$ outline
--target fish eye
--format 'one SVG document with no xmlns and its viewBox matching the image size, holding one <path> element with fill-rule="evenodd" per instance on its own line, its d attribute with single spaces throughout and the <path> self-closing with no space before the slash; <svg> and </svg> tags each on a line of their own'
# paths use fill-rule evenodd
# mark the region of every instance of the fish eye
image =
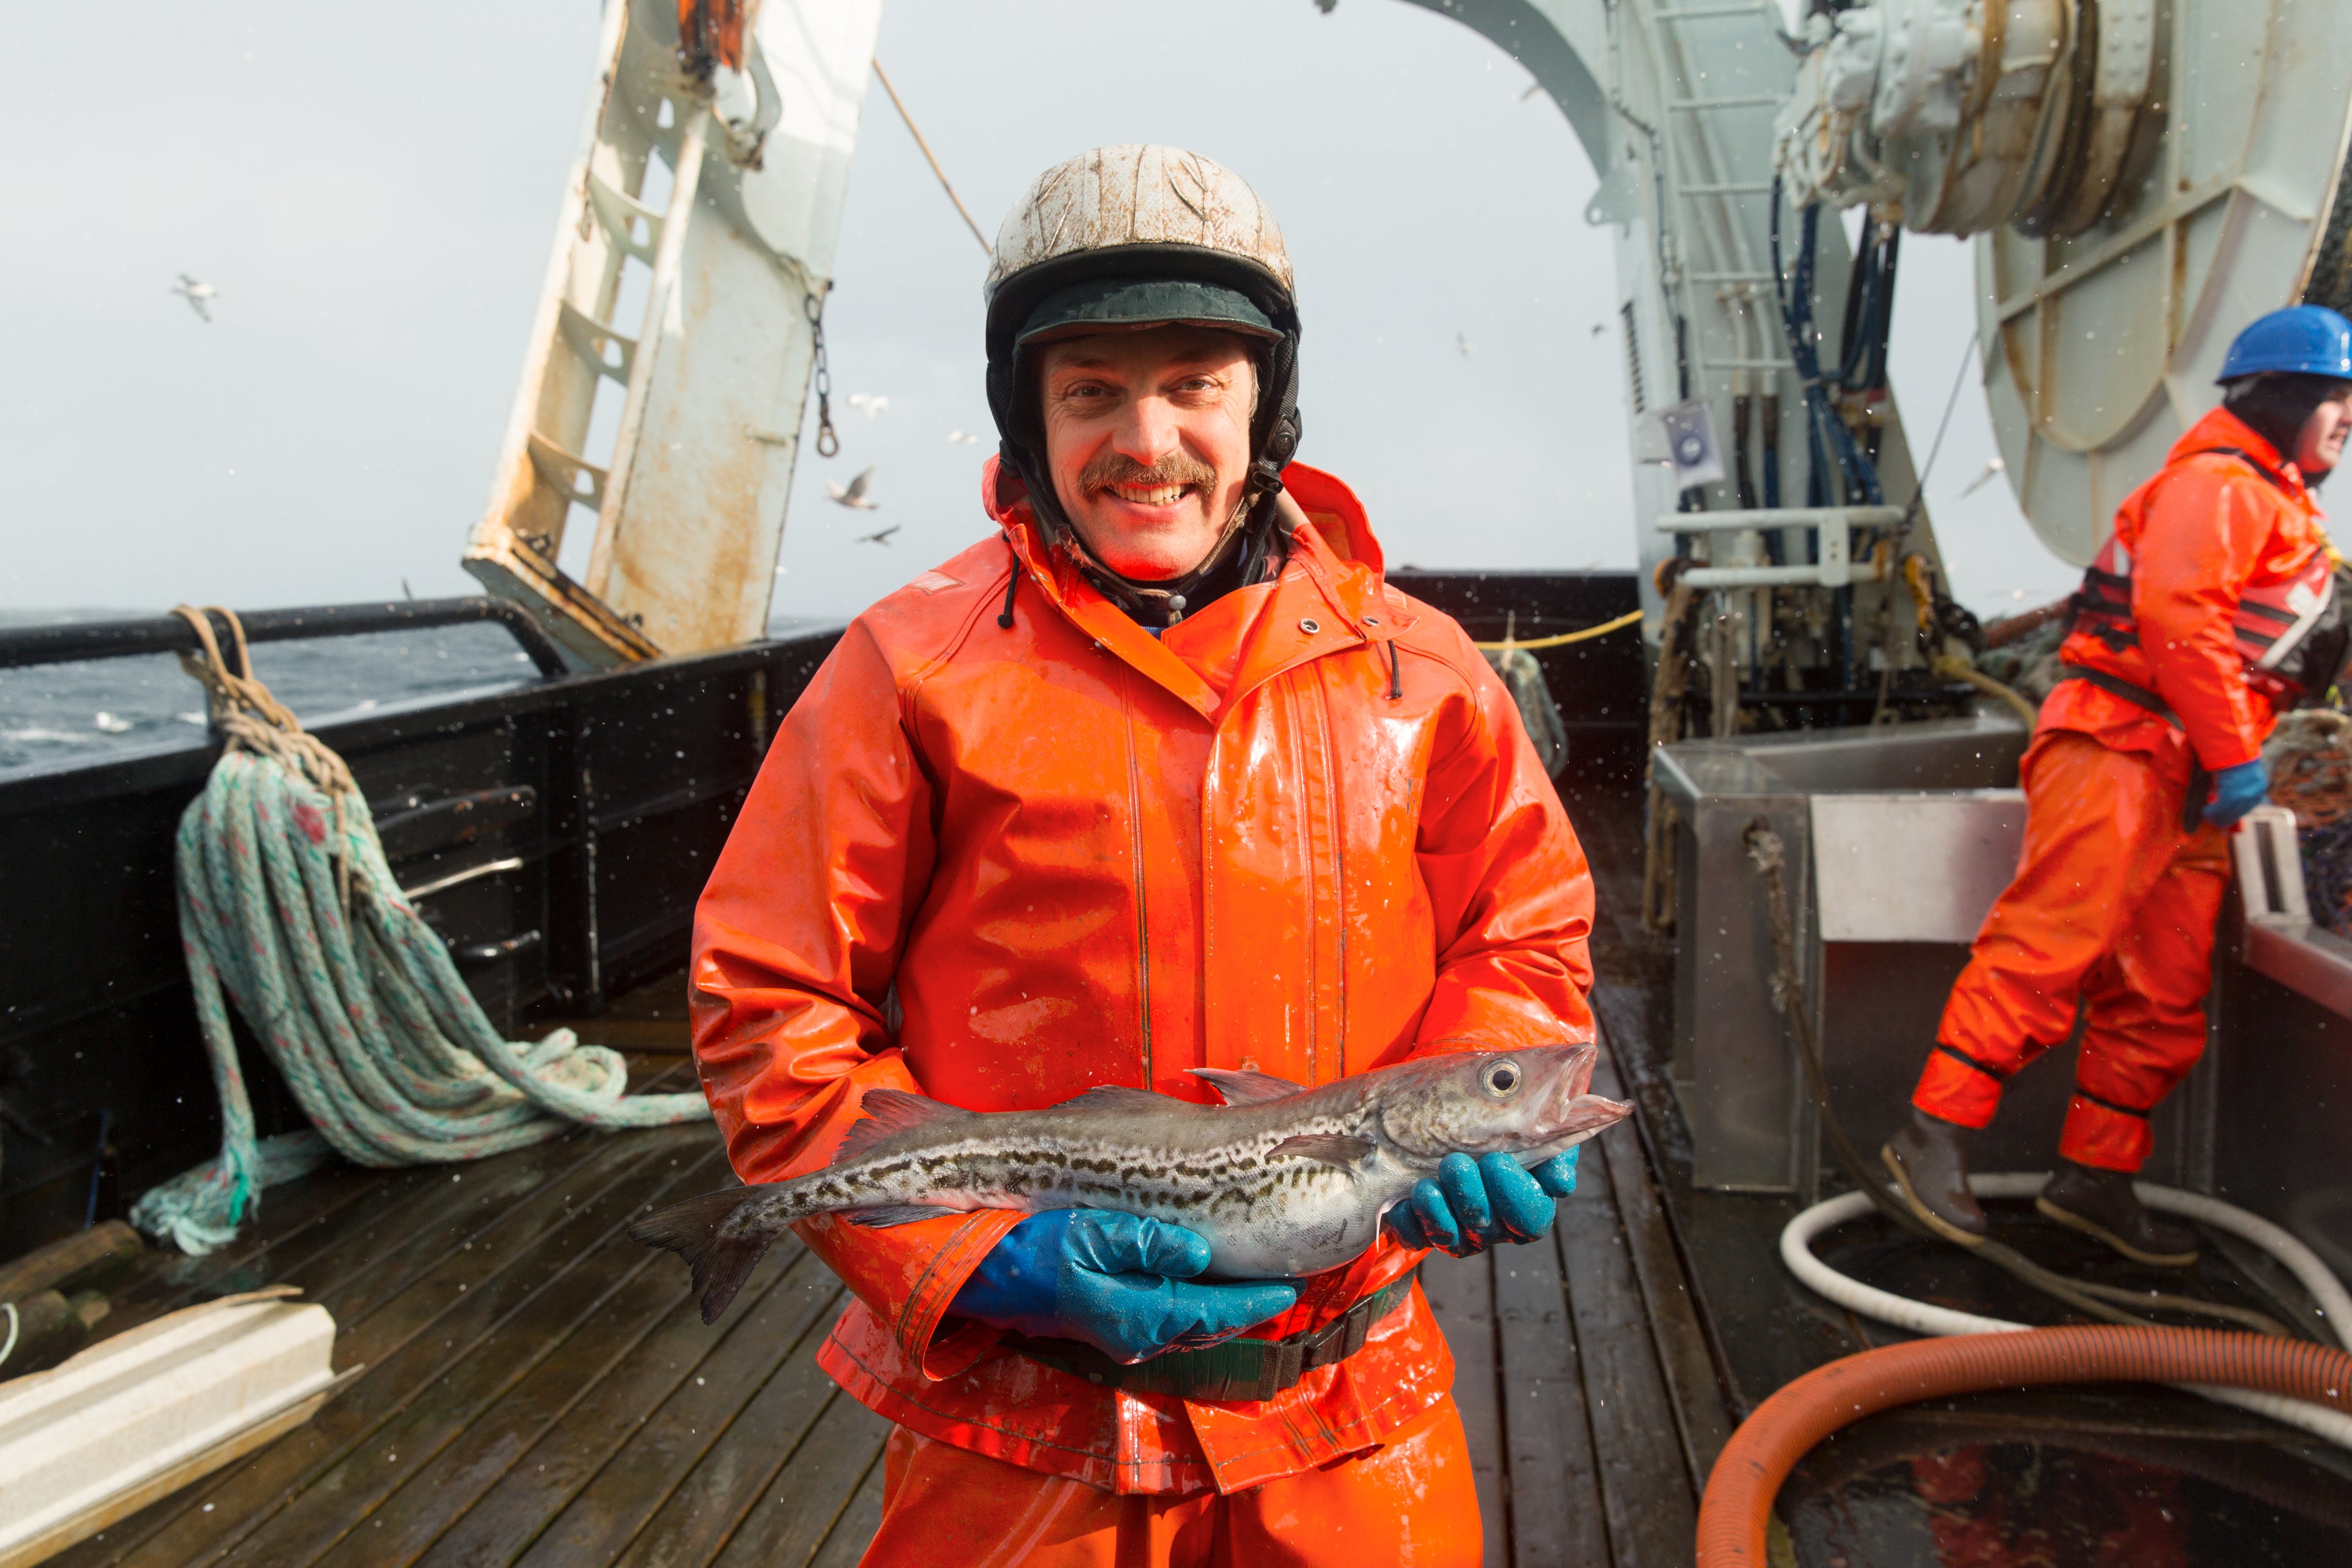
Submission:
<svg viewBox="0 0 2352 1568">
<path fill-rule="evenodd" d="M 1490 1064 L 1482 1073 L 1480 1081 L 1488 1093 L 1505 1099 L 1516 1092 L 1521 1085 L 1522 1078 L 1521 1070 L 1515 1062 L 1506 1060 Z"/>
</svg>

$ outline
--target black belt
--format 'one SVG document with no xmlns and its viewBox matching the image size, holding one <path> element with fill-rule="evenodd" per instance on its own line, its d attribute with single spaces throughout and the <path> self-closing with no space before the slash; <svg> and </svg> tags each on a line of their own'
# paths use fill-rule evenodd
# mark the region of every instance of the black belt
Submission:
<svg viewBox="0 0 2352 1568">
<path fill-rule="evenodd" d="M 2155 714 L 2175 728 L 2186 731 L 2177 714 L 2154 691 L 2122 678 L 2103 671 L 2070 664 L 2061 664 L 2062 679 L 2080 680 L 2099 688 Z M 2184 798 L 2181 824 L 2183 833 L 2193 833 L 2200 825 L 2202 811 L 2210 795 L 2212 776 L 2191 753 L 2191 773 Z"/>
<path fill-rule="evenodd" d="M 1371 1327 L 1405 1303 L 1414 1278 L 1409 1273 L 1352 1306 L 1327 1325 L 1277 1340 L 1235 1338 L 1204 1349 L 1171 1352 L 1131 1365 L 1117 1363 L 1094 1347 L 1074 1341 L 1006 1334 L 1003 1342 L 1018 1353 L 1094 1384 L 1131 1392 L 1160 1393 L 1194 1400 L 1222 1402 L 1265 1401 L 1297 1384 L 1307 1371 L 1346 1359 L 1363 1348 Z"/>
</svg>

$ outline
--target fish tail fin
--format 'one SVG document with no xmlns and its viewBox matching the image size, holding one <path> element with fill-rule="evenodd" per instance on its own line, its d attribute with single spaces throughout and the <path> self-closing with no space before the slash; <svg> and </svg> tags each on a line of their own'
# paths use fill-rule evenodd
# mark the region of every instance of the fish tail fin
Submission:
<svg viewBox="0 0 2352 1568">
<path fill-rule="evenodd" d="M 760 1187 L 737 1187 L 702 1194 L 665 1207 L 631 1226 L 627 1234 L 640 1244 L 677 1252 L 690 1267 L 693 1290 L 700 1299 L 702 1321 L 712 1324 L 732 1300 L 768 1248 L 772 1237 L 764 1229 L 745 1226 L 741 1234 L 726 1234 L 726 1222 L 743 1205 L 763 1195 Z"/>
</svg>

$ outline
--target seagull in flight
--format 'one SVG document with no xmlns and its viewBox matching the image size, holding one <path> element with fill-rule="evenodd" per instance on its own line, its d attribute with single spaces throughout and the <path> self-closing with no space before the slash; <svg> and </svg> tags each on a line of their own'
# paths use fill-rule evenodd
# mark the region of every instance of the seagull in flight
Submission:
<svg viewBox="0 0 2352 1568">
<path fill-rule="evenodd" d="M 1465 333 L 1456 331 L 1456 346 L 1459 353 L 1465 360 L 1472 357 L 1475 349 L 1475 343 L 1467 338 Z"/>
<path fill-rule="evenodd" d="M 872 533 L 860 536 L 856 539 L 856 542 L 870 542 L 888 547 L 890 541 L 890 536 L 898 531 L 902 525 L 894 524 L 881 529 Z"/>
<path fill-rule="evenodd" d="M 955 429 L 948 433 L 947 440 L 950 444 L 976 445 L 982 444 L 982 439 L 979 436 L 967 433 L 960 429 Z"/>
<path fill-rule="evenodd" d="M 1990 458 L 1979 475 L 1958 493 L 1963 499 L 1988 484 L 1995 476 L 2005 471 L 2005 459 L 1997 455 Z"/>
<path fill-rule="evenodd" d="M 185 299 L 197 315 L 209 325 L 212 321 L 206 303 L 218 297 L 220 291 L 217 287 L 184 272 L 178 275 L 177 283 L 168 291 Z"/>
<path fill-rule="evenodd" d="M 869 420 L 887 408 L 888 401 L 887 395 L 871 395 L 860 393 L 852 393 L 847 399 L 849 405 L 863 412 Z"/>
<path fill-rule="evenodd" d="M 830 479 L 825 481 L 829 498 L 837 504 L 855 510 L 877 510 L 879 503 L 868 498 L 868 490 L 877 469 L 870 467 L 852 479 L 845 488 Z"/>
</svg>

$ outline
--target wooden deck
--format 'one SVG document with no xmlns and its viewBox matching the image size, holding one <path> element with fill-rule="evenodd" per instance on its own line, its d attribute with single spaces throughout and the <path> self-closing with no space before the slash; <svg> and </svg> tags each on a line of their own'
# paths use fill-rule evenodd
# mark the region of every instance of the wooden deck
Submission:
<svg viewBox="0 0 2352 1568">
<path fill-rule="evenodd" d="M 629 1564 L 632 1568 L 854 1563 L 878 1517 L 882 1422 L 837 1391 L 814 1366 L 814 1349 L 842 1303 L 839 1283 L 795 1244 L 775 1247 L 720 1325 L 704 1327 L 675 1261 L 626 1240 L 623 1227 L 648 1205 L 720 1184 L 726 1165 L 706 1124 L 604 1137 L 578 1133 L 474 1165 L 389 1172 L 335 1169 L 274 1194 L 258 1225 L 224 1254 L 163 1266 L 121 1300 L 108 1327 L 125 1326 L 194 1300 L 268 1283 L 294 1283 L 337 1317 L 336 1366 L 366 1368 L 310 1422 L 244 1460 L 136 1514 L 53 1560 L 70 1568 L 200 1564 Z M 645 1087 L 690 1083 L 690 1071 L 674 1060 Z"/>
<path fill-rule="evenodd" d="M 306 1426 L 66 1552 L 58 1568 L 179 1568 L 194 1564 L 579 1568 L 773 1568 L 855 1563 L 878 1517 L 883 1422 L 835 1390 L 813 1360 L 844 1294 L 831 1274 L 795 1245 L 778 1247 L 719 1326 L 703 1326 L 675 1260 L 627 1241 L 623 1226 L 648 1205 L 719 1184 L 726 1166 L 711 1130 L 698 1126 L 602 1137 L 579 1133 L 473 1165 L 383 1172 L 339 1167 L 275 1193 L 235 1247 L 204 1259 L 158 1258 L 105 1322 L 110 1333 L 197 1300 L 268 1284 L 293 1283 L 336 1315 L 336 1366 L 365 1369 Z M 1434 1259 L 1423 1277 L 1462 1368 L 1455 1386 L 1473 1443 L 1490 1563 L 1516 1568 L 1643 1568 L 1688 1563 L 1698 1486 L 1729 1429 L 1707 1349 L 1641 1144 L 1629 1131 L 1601 1142 L 1554 1241 L 1461 1261 Z M 676 1009 L 643 995 L 583 1031 L 639 1053 L 678 1044 Z M 680 1056 L 632 1057 L 646 1089 L 691 1082 Z M 1595 1088 L 1620 1092 L 1605 1061 Z"/>
<path fill-rule="evenodd" d="M 386 1172 L 335 1168 L 276 1193 L 236 1246 L 203 1260 L 156 1257 L 102 1327 L 111 1333 L 195 1300 L 292 1282 L 336 1315 L 338 1367 L 365 1367 L 308 1426 L 61 1554 L 63 1568 L 179 1568 L 184 1564 L 727 1568 L 855 1563 L 878 1517 L 883 1425 L 816 1372 L 813 1353 L 843 1300 L 834 1277 L 795 1245 L 778 1247 L 719 1326 L 702 1326 L 676 1261 L 628 1242 L 623 1227 L 647 1206 L 720 1184 L 726 1166 L 708 1125 L 604 1137 L 578 1133 L 476 1165 Z M 1792 1200 L 1694 1191 L 1664 1072 L 1664 954 L 1632 932 L 1635 837 L 1620 805 L 1586 801 L 1579 811 L 1601 895 L 1596 1004 L 1606 1048 L 1595 1089 L 1637 1101 L 1643 1114 L 1594 1143 L 1552 1238 L 1466 1260 L 1431 1259 L 1422 1279 L 1454 1345 L 1491 1564 L 1498 1568 L 1661 1568 L 1690 1563 L 1697 1494 L 1735 1420 L 1790 1376 L 1894 1335 L 1810 1296 L 1780 1268 L 1775 1243 Z M 1958 1399 L 1872 1418 L 1807 1459 L 1784 1499 L 1796 1561 L 1814 1564 L 1940 1562 L 1906 1483 L 1867 1482 L 1927 1455 L 2007 1443 L 2031 1464 L 2092 1466 L 2102 1485 L 2165 1469 L 2236 1532 L 2206 1563 L 2324 1561 L 2352 1541 L 2344 1458 L 2256 1418 L 2166 1390 L 2119 1388 Z M 1850 1266 L 1921 1294 L 2023 1317 L 2036 1310 L 1966 1261 L 1864 1225 L 1846 1227 L 1832 1248 Z M 633 998 L 582 1032 L 627 1050 L 641 1089 L 690 1084 L 678 1001 L 666 987 Z M 1901 1543 L 1864 1550 L 1844 1498 L 1855 1480 L 1900 1494 Z M 2105 1266 L 2043 1227 L 2032 1245 L 2064 1266 L 2114 1277 Z M 2208 1294 L 2268 1300 L 2218 1258 L 2198 1280 Z"/>
</svg>

